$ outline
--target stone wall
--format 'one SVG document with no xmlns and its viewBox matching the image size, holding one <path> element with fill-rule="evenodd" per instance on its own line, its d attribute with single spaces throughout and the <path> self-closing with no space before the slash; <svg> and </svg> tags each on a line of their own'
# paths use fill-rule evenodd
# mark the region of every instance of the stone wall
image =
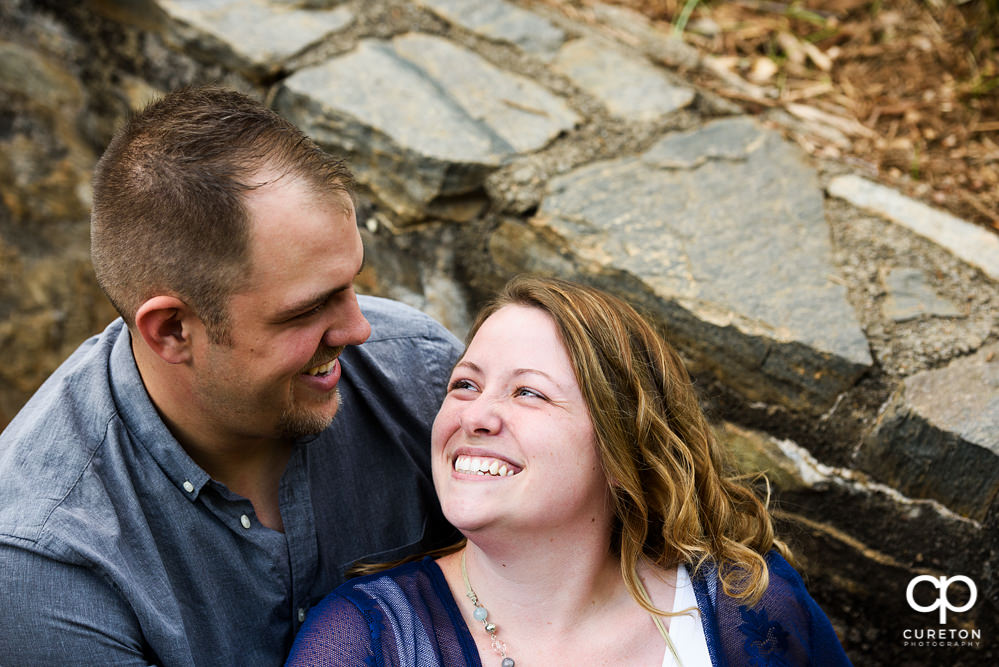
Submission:
<svg viewBox="0 0 999 667">
<path fill-rule="evenodd" d="M 478 303 L 515 272 L 543 271 L 587 281 L 623 295 L 663 322 L 694 374 L 718 433 L 745 470 L 766 470 L 773 483 L 778 523 L 798 555 L 800 568 L 857 664 L 995 664 L 999 658 L 996 568 L 999 476 L 999 238 L 873 185 L 841 164 L 812 160 L 790 139 L 807 131 L 777 109 L 759 118 L 689 83 L 684 74 L 709 67 L 699 55 L 630 12 L 593 4 L 569 18 L 539 4 L 481 0 L 238 0 L 100 0 L 72 2 L 10 0 L 0 7 L 0 374 L 0 425 L 5 424 L 63 357 L 114 316 L 91 276 L 88 258 L 89 177 L 93 164 L 121 118 L 161 92 L 191 82 L 220 81 L 264 99 L 331 150 L 349 158 L 363 186 L 359 216 L 369 260 L 359 288 L 415 304 L 462 336 Z M 916 613 L 906 602 L 906 585 L 917 574 L 970 576 L 979 596 L 971 610 L 949 617 L 947 629 L 980 631 L 979 648 L 905 646 L 906 629 L 939 628 L 935 614 Z"/>
</svg>

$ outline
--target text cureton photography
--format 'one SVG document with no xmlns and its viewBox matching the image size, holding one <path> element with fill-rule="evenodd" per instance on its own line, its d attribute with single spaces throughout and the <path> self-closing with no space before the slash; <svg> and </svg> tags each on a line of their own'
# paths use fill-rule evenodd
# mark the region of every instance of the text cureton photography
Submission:
<svg viewBox="0 0 999 667">
<path fill-rule="evenodd" d="M 902 632 L 903 645 L 907 647 L 962 647 L 979 648 L 982 644 L 982 633 L 980 629 L 972 627 L 945 627 L 950 617 L 972 610 L 978 598 L 977 585 L 968 576 L 960 575 L 950 577 L 944 576 L 919 575 L 910 580 L 906 590 L 906 601 L 913 610 L 922 613 L 937 613 L 939 627 L 928 627 L 905 628 Z M 961 602 L 953 603 L 948 596 L 952 584 L 957 584 L 956 592 Z M 935 596 L 926 604 L 916 599 L 925 600 L 927 595 Z M 935 589 L 931 594 L 926 592 Z"/>
</svg>

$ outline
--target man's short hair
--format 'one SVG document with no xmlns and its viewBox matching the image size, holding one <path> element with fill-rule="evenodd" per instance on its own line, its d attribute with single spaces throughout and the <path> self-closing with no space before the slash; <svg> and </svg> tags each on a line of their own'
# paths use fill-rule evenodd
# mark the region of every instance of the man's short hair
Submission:
<svg viewBox="0 0 999 667">
<path fill-rule="evenodd" d="M 133 327 L 137 310 L 144 301 L 159 294 L 176 295 L 196 311 L 214 342 L 228 341 L 227 301 L 248 267 L 249 225 L 245 193 L 266 184 L 255 179 L 265 169 L 278 175 L 304 179 L 315 193 L 349 210 L 353 197 L 353 178 L 344 163 L 324 152 L 295 126 L 259 102 L 241 93 L 214 86 L 180 88 L 149 105 L 120 128 L 95 168 L 90 250 L 98 283 L 126 322 Z"/>
</svg>

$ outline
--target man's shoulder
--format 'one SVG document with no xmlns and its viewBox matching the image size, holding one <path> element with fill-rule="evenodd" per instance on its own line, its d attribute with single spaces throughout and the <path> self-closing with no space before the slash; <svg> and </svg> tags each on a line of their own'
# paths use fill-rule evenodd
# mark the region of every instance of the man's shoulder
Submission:
<svg viewBox="0 0 999 667">
<path fill-rule="evenodd" d="M 398 301 L 380 297 L 358 295 L 358 301 L 362 312 L 371 324 L 372 332 L 367 342 L 375 342 L 403 338 L 414 338 L 437 339 L 456 344 L 457 340 L 445 327 L 428 315 L 413 307 Z"/>
<path fill-rule="evenodd" d="M 109 424 L 115 414 L 114 403 L 108 383 L 108 356 L 119 331 L 113 324 L 101 334 L 85 341 L 43 384 L 0 435 L 0 477 L 5 481 L 0 486 L 0 535 L 15 542 L 37 540 L 47 520 L 80 480 L 106 436 Z"/>
</svg>

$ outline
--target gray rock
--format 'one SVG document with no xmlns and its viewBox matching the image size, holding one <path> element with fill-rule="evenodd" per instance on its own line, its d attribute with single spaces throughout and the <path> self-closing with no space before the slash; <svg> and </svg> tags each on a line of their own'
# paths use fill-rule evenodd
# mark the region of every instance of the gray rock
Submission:
<svg viewBox="0 0 999 667">
<path fill-rule="evenodd" d="M 897 322 L 903 322 L 925 316 L 946 317 L 959 317 L 964 315 L 953 302 L 940 297 L 928 283 L 926 274 L 921 270 L 913 268 L 894 268 L 884 277 L 884 283 L 887 294 L 883 309 L 886 317 Z"/>
<path fill-rule="evenodd" d="M 526 52 L 539 56 L 543 59 L 550 59 L 565 40 L 565 33 L 546 19 L 502 0 L 416 0 L 417 4 L 427 7 L 446 20 L 491 40 L 512 43 Z"/>
<path fill-rule="evenodd" d="M 875 428 L 866 439 L 858 457 L 858 463 L 880 479 L 911 496 L 935 499 L 962 515 L 978 520 L 983 519 L 999 493 L 999 372 L 998 345 L 993 344 L 966 358 L 962 358 L 941 369 L 920 372 L 906 379 L 884 409 Z"/>
<path fill-rule="evenodd" d="M 392 232 L 378 214 L 366 214 L 363 207 L 358 215 L 363 219 L 361 232 L 365 250 L 365 266 L 354 285 L 362 293 L 399 300 L 430 315 L 462 340 L 470 327 L 470 317 L 463 285 L 450 274 L 456 246 L 455 237 L 460 227 L 446 222 L 427 223 L 417 230 Z"/>
<path fill-rule="evenodd" d="M 962 260 L 980 269 L 994 280 L 999 280 L 999 236 L 958 218 L 909 198 L 889 188 L 876 184 L 854 175 L 846 175 L 833 178 L 828 187 L 829 194 L 843 199 L 858 207 L 871 211 L 907 228 L 946 249 Z"/>
<path fill-rule="evenodd" d="M 643 58 L 628 55 L 601 40 L 582 38 L 568 43 L 560 49 L 553 64 L 554 68 L 568 77 L 576 85 L 602 102 L 612 115 L 632 121 L 652 121 L 690 105 L 694 98 L 694 92 L 690 89 L 672 84 L 662 71 Z"/>
<path fill-rule="evenodd" d="M 744 161 L 747 155 L 761 147 L 768 135 L 759 131 L 759 126 L 745 116 L 707 124 L 698 131 L 672 134 L 659 141 L 644 154 L 643 161 L 654 166 L 666 168 L 687 169 L 698 167 L 710 160 Z"/>
<path fill-rule="evenodd" d="M 83 339 L 101 329 L 115 314 L 95 282 L 89 258 L 89 208 L 91 200 L 90 176 L 96 158 L 80 121 L 87 113 L 87 89 L 65 62 L 49 53 L 0 39 L 0 118 L 4 119 L 0 137 L 0 341 L 0 429 L 4 428 L 32 393 Z M 79 45 L 69 42 L 65 49 L 75 52 Z"/>
<path fill-rule="evenodd" d="M 682 37 L 675 34 L 670 30 L 657 29 L 644 15 L 630 8 L 596 2 L 591 7 L 598 24 L 627 35 L 632 42 L 647 55 L 654 60 L 665 64 L 670 67 L 682 70 L 694 70 L 700 65 L 700 56 L 696 48 L 684 42 Z"/>
<path fill-rule="evenodd" d="M 480 187 L 486 175 L 516 155 L 537 150 L 579 121 L 579 117 L 559 98 L 532 81 L 493 66 L 479 56 L 442 38 L 411 32 L 388 41 L 364 40 L 355 50 L 315 67 L 303 69 L 285 80 L 276 98 L 277 108 L 317 140 L 339 151 L 349 153 L 358 178 L 398 215 L 414 220 L 423 216 L 425 207 L 436 198 L 460 195 Z"/>
<path fill-rule="evenodd" d="M 255 77 L 277 71 L 285 61 L 350 25 L 354 18 L 352 13 L 346 6 L 329 9 L 301 9 L 265 0 L 156 0 L 169 19 L 167 34 L 183 48 L 190 48 L 220 61 L 226 66 Z"/>
<path fill-rule="evenodd" d="M 720 120 L 692 133 L 669 135 L 643 155 L 588 165 L 551 181 L 534 226 L 553 242 L 562 265 L 568 254 L 580 273 L 595 271 L 616 275 L 613 288 L 626 291 L 637 300 L 653 301 L 696 366 L 707 369 L 754 400 L 774 401 L 800 409 L 813 410 L 827 406 L 872 363 L 865 338 L 845 297 L 845 289 L 829 278 L 835 275 L 821 193 L 815 174 L 798 150 L 747 119 Z"/>
</svg>

